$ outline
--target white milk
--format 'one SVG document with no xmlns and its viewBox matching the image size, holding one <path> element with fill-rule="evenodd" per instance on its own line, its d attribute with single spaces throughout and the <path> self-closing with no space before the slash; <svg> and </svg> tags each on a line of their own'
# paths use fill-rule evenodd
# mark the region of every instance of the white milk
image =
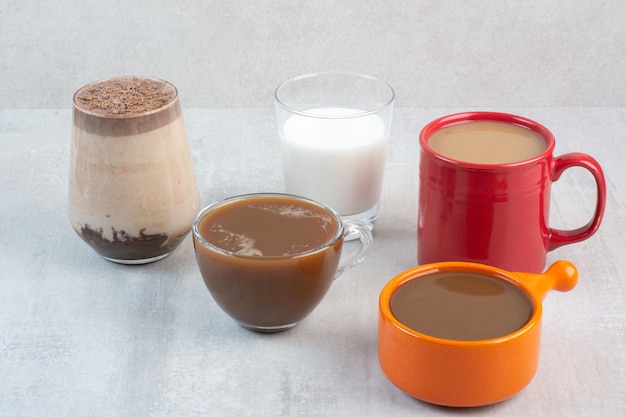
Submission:
<svg viewBox="0 0 626 417">
<path fill-rule="evenodd" d="M 288 193 L 304 196 L 328 205 L 343 215 L 360 213 L 372 208 L 378 203 L 381 191 L 388 138 L 384 121 L 378 115 L 372 114 L 367 116 L 348 118 L 321 118 L 292 115 L 286 121 L 282 130 L 282 138 L 283 166 L 286 189 Z M 344 108 L 321 108 L 306 111 L 309 113 L 332 116 L 363 113 L 363 110 Z"/>
</svg>

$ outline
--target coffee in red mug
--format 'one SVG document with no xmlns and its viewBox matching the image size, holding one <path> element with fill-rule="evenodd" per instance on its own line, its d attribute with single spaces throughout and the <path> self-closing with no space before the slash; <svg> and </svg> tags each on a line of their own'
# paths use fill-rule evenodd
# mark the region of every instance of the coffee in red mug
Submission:
<svg viewBox="0 0 626 417">
<path fill-rule="evenodd" d="M 592 236 L 599 228 L 605 208 L 606 188 L 603 171 L 595 159 L 583 153 L 570 153 L 554 157 L 555 140 L 552 133 L 544 126 L 532 120 L 512 114 L 492 112 L 464 112 L 445 116 L 428 123 L 420 132 L 420 177 L 417 236 L 418 244 L 418 262 L 422 264 L 445 261 L 464 261 L 477 262 L 515 271 L 540 272 L 545 268 L 547 252 L 564 245 L 579 242 Z M 575 230 L 560 230 L 548 226 L 551 185 L 570 167 L 582 167 L 593 175 L 596 185 L 596 206 L 592 219 L 585 225 Z"/>
</svg>

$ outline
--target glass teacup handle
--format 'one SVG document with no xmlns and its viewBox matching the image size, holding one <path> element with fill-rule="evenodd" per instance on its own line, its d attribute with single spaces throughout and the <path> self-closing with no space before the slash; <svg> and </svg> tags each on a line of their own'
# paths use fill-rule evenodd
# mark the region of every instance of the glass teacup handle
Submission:
<svg viewBox="0 0 626 417">
<path fill-rule="evenodd" d="M 343 251 L 339 265 L 335 275 L 335 279 L 349 269 L 357 265 L 363 261 L 367 252 L 370 248 L 373 241 L 373 236 L 368 226 L 364 223 L 360 221 L 345 220 L 343 223 L 345 231 L 344 234 Z"/>
</svg>

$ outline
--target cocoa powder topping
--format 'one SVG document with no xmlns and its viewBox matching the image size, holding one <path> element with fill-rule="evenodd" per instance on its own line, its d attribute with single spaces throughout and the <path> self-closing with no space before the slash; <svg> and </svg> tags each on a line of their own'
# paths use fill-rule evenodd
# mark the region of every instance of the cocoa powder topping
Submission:
<svg viewBox="0 0 626 417">
<path fill-rule="evenodd" d="M 129 117 L 144 114 L 161 108 L 176 98 L 176 89 L 170 84 L 160 80 L 137 77 L 119 77 L 86 86 L 76 94 L 75 101 L 76 105 L 85 110 L 94 113 L 112 117 Z"/>
</svg>

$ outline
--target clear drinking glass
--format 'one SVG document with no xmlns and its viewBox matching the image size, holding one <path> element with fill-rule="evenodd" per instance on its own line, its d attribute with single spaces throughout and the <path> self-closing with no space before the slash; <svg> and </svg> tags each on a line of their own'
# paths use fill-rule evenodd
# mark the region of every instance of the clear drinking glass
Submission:
<svg viewBox="0 0 626 417">
<path fill-rule="evenodd" d="M 328 205 L 334 209 L 345 219 L 363 221 L 371 230 L 377 220 L 395 95 L 391 86 L 385 82 L 367 75 L 343 72 L 323 72 L 298 76 L 281 83 L 275 91 L 275 105 L 281 144 L 283 169 L 286 192 L 310 198 Z"/>
<path fill-rule="evenodd" d="M 69 219 L 76 233 L 92 248 L 107 260 L 125 264 L 143 264 L 164 258 L 176 248 L 190 231 L 193 219 L 199 209 L 200 204 L 196 181 L 177 90 L 167 81 L 143 77 L 117 77 L 88 84 L 77 91 L 73 100 L 73 120 L 69 183 Z"/>
</svg>

